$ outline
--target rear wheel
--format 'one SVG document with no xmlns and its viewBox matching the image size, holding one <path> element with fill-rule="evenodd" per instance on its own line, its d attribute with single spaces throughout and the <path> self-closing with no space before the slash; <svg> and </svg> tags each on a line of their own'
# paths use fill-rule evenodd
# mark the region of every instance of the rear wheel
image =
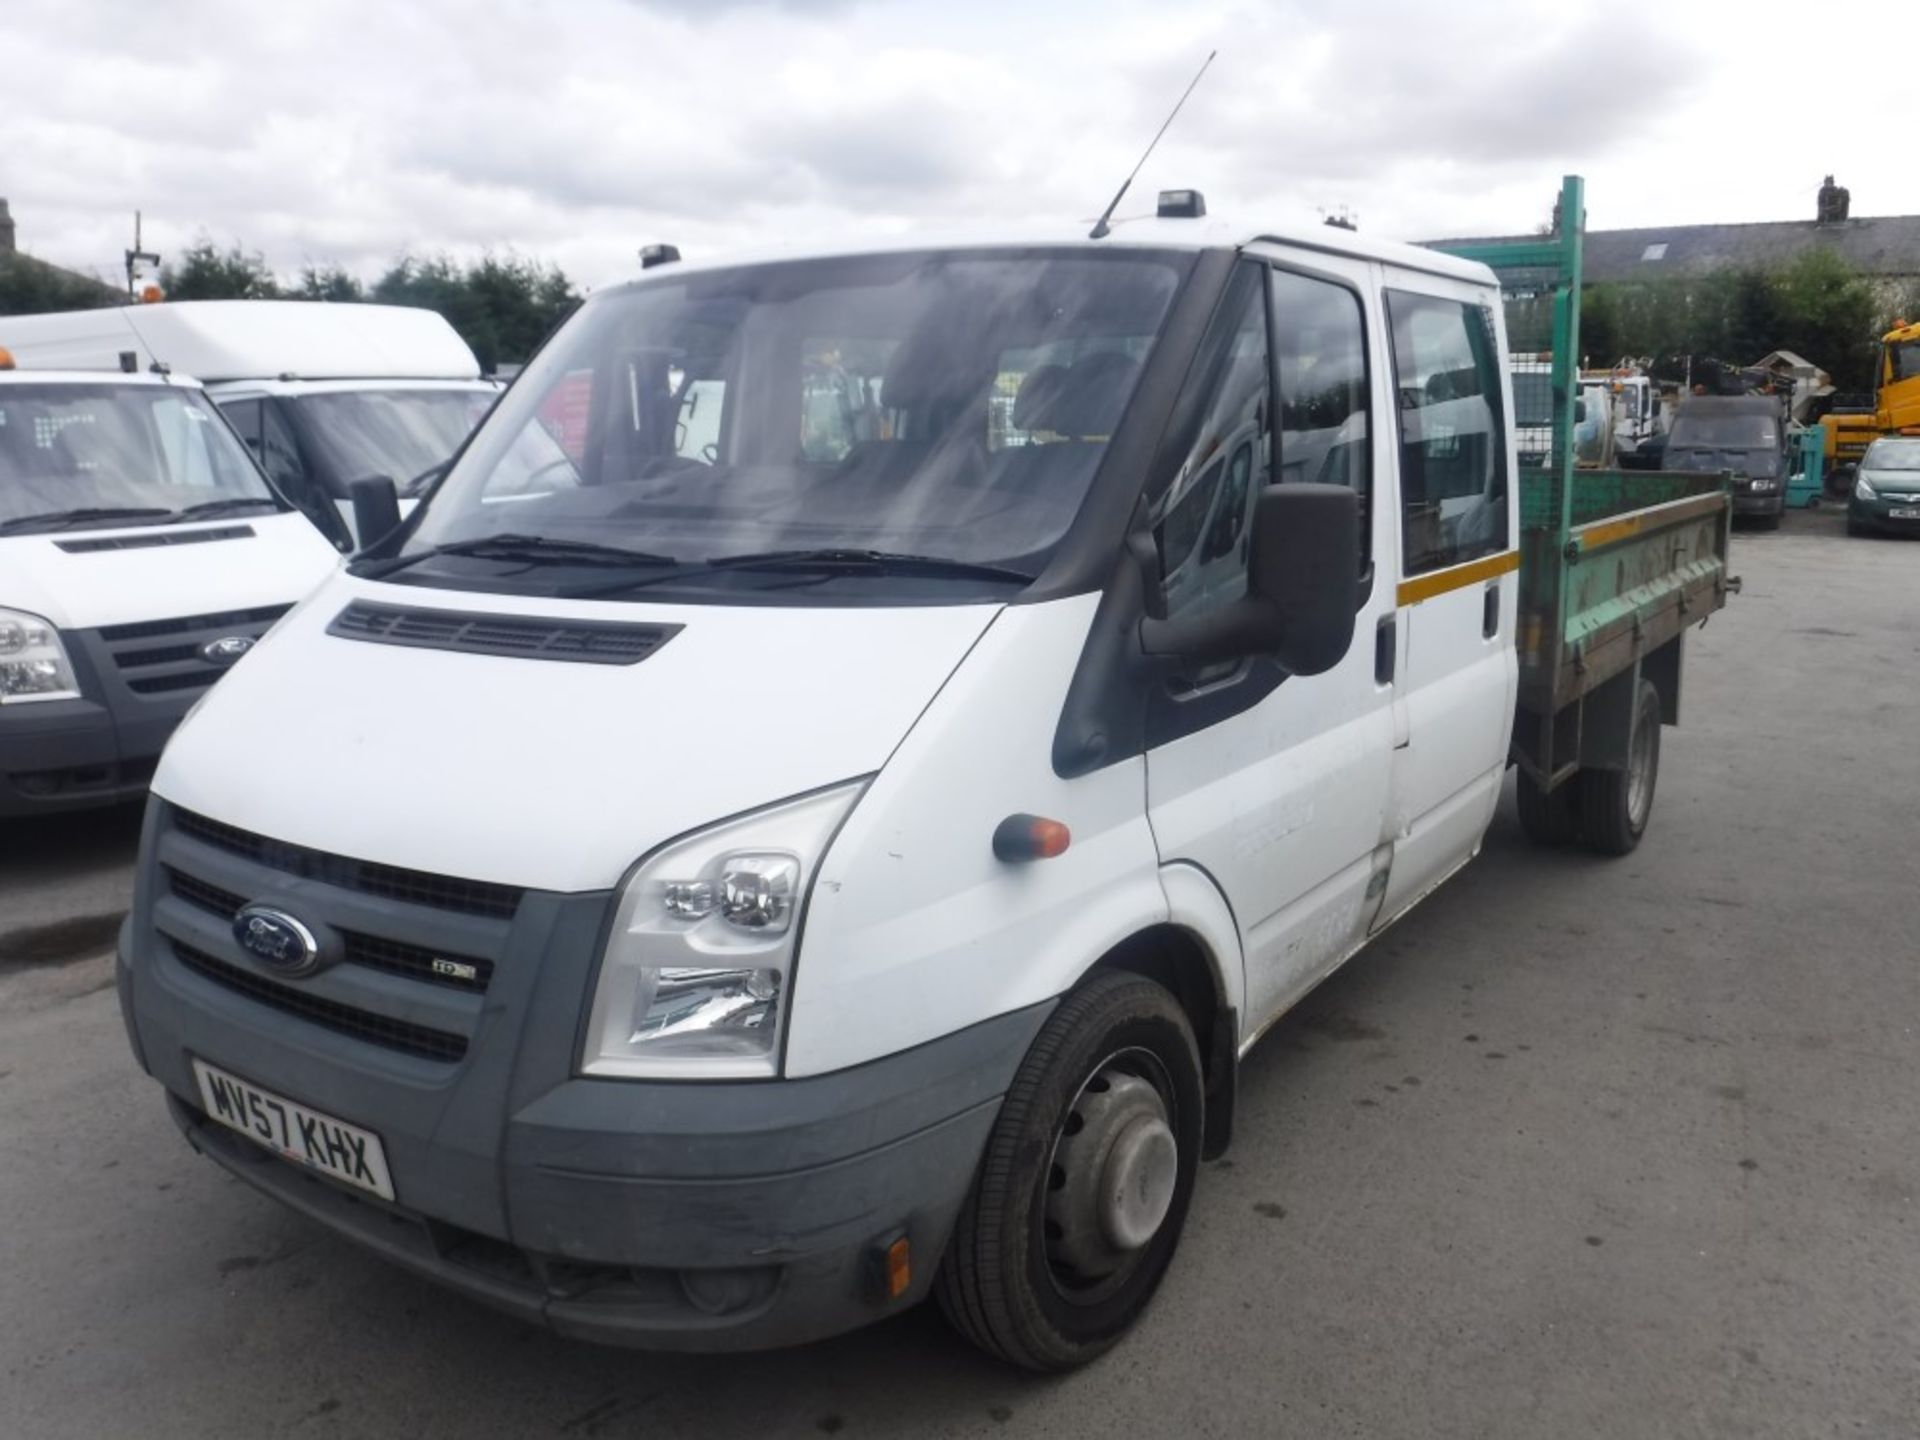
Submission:
<svg viewBox="0 0 1920 1440">
<path fill-rule="evenodd" d="M 1573 798 L 1576 785 L 1570 781 L 1551 791 L 1546 790 L 1523 770 L 1517 778 L 1516 795 L 1518 816 L 1524 833 L 1535 845 L 1555 847 L 1568 845 L 1578 838 L 1578 821 Z"/>
<path fill-rule="evenodd" d="M 1044 1372 L 1085 1364 L 1118 1341 L 1148 1305 L 1175 1252 L 1192 1192 L 1202 1137 L 1203 1087 L 1198 1051 L 1185 1014 L 1171 994 L 1150 980 L 1116 971 L 1097 974 L 1063 1001 L 1036 1039 L 1007 1093 L 941 1267 L 935 1293 L 950 1322 L 974 1344 L 1017 1365 Z"/>
<path fill-rule="evenodd" d="M 1659 694 L 1651 682 L 1642 679 L 1637 693 L 1626 766 L 1618 770 L 1584 770 L 1574 777 L 1581 833 L 1588 845 L 1603 854 L 1619 856 L 1629 853 L 1638 845 L 1650 818 L 1656 785 L 1660 750 L 1661 712 Z"/>
<path fill-rule="evenodd" d="M 1827 471 L 1823 481 L 1826 494 L 1836 499 L 1849 497 L 1854 487 L 1857 469 L 1854 465 L 1840 465 Z"/>
</svg>

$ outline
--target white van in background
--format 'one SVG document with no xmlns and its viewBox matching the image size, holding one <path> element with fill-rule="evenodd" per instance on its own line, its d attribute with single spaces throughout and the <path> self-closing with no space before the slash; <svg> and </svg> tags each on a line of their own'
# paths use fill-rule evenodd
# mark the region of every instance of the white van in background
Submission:
<svg viewBox="0 0 1920 1440">
<path fill-rule="evenodd" d="M 335 566 L 337 554 L 273 491 L 197 384 L 179 377 L 92 372 L 15 370 L 0 350 L 0 818 L 56 812 L 138 798 L 170 734 L 187 709 Z"/>
<path fill-rule="evenodd" d="M 21 364 L 92 369 L 132 368 L 145 373 L 155 365 L 200 379 L 279 488 L 342 550 L 354 546 L 350 485 L 356 480 L 383 475 L 396 482 L 404 513 L 437 475 L 492 404 L 501 386 L 482 378 L 478 359 L 452 327 L 434 311 L 395 306 L 263 300 L 172 302 L 10 319 L 6 342 Z"/>
</svg>

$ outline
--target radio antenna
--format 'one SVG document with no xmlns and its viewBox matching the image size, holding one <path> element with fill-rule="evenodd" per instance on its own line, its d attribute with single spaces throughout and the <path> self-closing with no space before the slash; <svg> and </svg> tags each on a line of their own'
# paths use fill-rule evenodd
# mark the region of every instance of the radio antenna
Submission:
<svg viewBox="0 0 1920 1440">
<path fill-rule="evenodd" d="M 1100 239 L 1111 233 L 1109 221 L 1137 175 L 1198 84 L 1218 53 L 1211 51 L 1133 169 L 1125 179 L 1089 234 L 1089 239 Z"/>
</svg>

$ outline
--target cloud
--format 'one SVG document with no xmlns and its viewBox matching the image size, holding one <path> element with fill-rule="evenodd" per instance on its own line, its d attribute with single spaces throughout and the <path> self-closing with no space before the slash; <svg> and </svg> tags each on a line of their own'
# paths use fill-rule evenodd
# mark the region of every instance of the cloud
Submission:
<svg viewBox="0 0 1920 1440">
<path fill-rule="evenodd" d="M 331 261 L 372 276 L 402 252 L 516 250 L 558 262 L 589 285 L 629 276 L 636 245 L 667 238 L 692 252 L 955 221 L 1081 219 L 1099 211 L 1211 47 L 1220 57 L 1127 202 L 1139 210 L 1159 186 L 1200 185 L 1214 209 L 1310 223 L 1318 206 L 1353 205 L 1367 230 L 1408 236 L 1531 228 L 1566 169 L 1588 173 L 1596 223 L 1797 215 L 1829 161 L 1813 127 L 1789 127 L 1750 147 L 1720 145 L 1729 114 L 1766 115 L 1787 0 L 1750 0 L 1737 26 L 1699 6 L 1630 11 L 1594 0 L 1532 5 L 1466 0 L 1444 7 L 1404 0 L 1205 0 L 1191 4 L 908 0 L 714 4 L 683 0 L 592 0 L 476 6 L 465 0 L 198 1 L 168 18 L 158 45 L 152 7 L 127 0 L 7 0 L 0 10 L 9 117 L 0 177 L 28 248 L 58 262 L 111 273 L 141 208 L 150 247 L 174 254 L 200 232 L 260 249 L 280 269 Z M 1902 162 L 1897 133 L 1863 132 L 1846 144 L 1857 210 L 1920 210 L 1920 172 Z M 1903 8 L 1882 26 L 1890 53 L 1919 23 Z M 1710 164 L 1688 165 L 1697 137 L 1713 137 Z"/>
</svg>

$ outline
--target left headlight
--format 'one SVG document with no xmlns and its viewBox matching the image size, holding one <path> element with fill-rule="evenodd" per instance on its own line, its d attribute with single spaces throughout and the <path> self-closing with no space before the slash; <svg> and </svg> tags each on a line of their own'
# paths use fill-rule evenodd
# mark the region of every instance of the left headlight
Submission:
<svg viewBox="0 0 1920 1440">
<path fill-rule="evenodd" d="M 1864 475 L 1856 475 L 1854 491 L 1856 497 L 1865 500 L 1877 500 L 1877 492 Z"/>
<path fill-rule="evenodd" d="M 636 1078 L 763 1078 L 777 1073 L 800 915 L 815 870 L 827 846 L 864 787 L 864 780 L 786 802 L 684 837 L 651 856 L 630 876 L 621 894 L 596 983 L 581 1063 L 584 1075 Z"/>
<path fill-rule="evenodd" d="M 41 616 L 0 608 L 0 704 L 78 698 L 80 693 L 71 663 L 56 628 Z"/>
</svg>

